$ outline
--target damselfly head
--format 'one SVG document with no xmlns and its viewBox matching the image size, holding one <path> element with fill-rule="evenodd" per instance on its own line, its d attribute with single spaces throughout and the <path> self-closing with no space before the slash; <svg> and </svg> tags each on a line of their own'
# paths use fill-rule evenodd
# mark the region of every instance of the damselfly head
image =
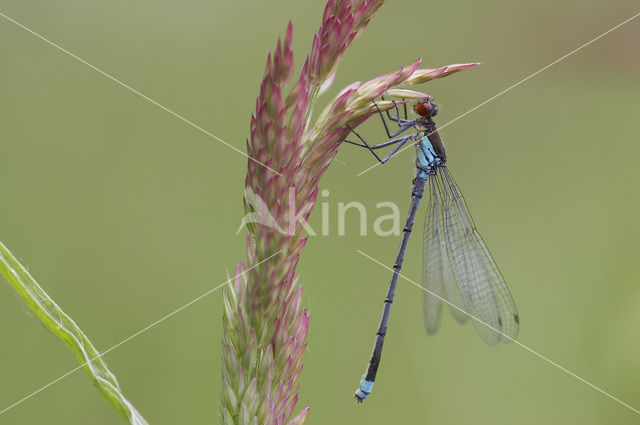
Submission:
<svg viewBox="0 0 640 425">
<path fill-rule="evenodd" d="M 429 100 L 423 100 L 416 103 L 413 108 L 414 112 L 423 117 L 431 117 L 437 115 L 438 111 L 438 105 L 433 102 Z"/>
</svg>

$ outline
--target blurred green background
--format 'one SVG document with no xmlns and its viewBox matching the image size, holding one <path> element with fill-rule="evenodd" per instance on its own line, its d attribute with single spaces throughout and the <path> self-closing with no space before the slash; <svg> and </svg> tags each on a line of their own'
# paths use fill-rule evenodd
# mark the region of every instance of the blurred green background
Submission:
<svg viewBox="0 0 640 425">
<path fill-rule="evenodd" d="M 103 351 L 225 280 L 225 271 L 246 257 L 244 236 L 234 234 L 240 222 L 245 158 L 0 17 L 0 238 L 28 267 L 39 282 Z M 520 342 L 639 409 L 640 279 L 637 256 L 640 249 L 637 124 L 640 111 L 640 20 L 633 21 L 444 129 L 450 167 L 513 293 L 521 318 Z M 405 215 L 414 171 L 410 151 L 358 178 L 354 175 L 373 164 L 373 157 L 347 145 L 324 177 L 320 188 L 329 190 L 330 236 L 311 238 L 299 267 L 311 323 L 298 407 L 311 406 L 308 423 L 561 424 L 638 423 L 638 415 L 515 344 L 486 347 L 471 325 L 458 326 L 447 311 L 435 337 L 423 332 L 420 290 L 404 281 L 400 283 L 375 394 L 361 406 L 351 397 L 367 362 L 390 273 L 357 253 L 356 248 L 391 266 L 399 243 L 398 237 L 359 236 L 357 214 L 349 214 L 346 236 L 337 236 L 337 203 L 359 201 L 369 208 L 371 231 L 377 202 L 394 201 Z M 3 0 L 0 11 L 243 150 L 266 55 L 290 18 L 294 20 L 296 63 L 300 65 L 322 15 L 323 2 L 269 1 L 83 1 Z M 438 100 L 442 125 L 638 12 L 636 3 L 627 1 L 388 1 L 346 55 L 329 97 L 349 83 L 390 72 L 422 56 L 427 68 L 474 60 L 484 65 L 420 87 Z M 128 397 L 152 425 L 217 423 L 222 301 L 218 291 L 105 356 Z M 0 283 L 0 410 L 77 366 L 73 356 L 30 315 L 8 284 Z M 0 416 L 1 424 L 124 424 L 82 372 L 75 373 Z M 419 236 L 411 240 L 403 273 L 419 281 L 421 245 Z M 378 122 L 370 121 L 361 129 L 371 140 L 382 135 Z M 317 207 L 310 225 L 320 228 L 321 216 Z"/>
</svg>

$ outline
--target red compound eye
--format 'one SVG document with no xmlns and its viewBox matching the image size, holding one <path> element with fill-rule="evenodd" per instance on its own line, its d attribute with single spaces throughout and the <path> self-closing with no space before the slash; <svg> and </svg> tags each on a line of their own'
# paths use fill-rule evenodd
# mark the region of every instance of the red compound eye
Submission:
<svg viewBox="0 0 640 425">
<path fill-rule="evenodd" d="M 413 108 L 414 112 L 415 112 L 421 116 L 430 116 L 433 111 L 433 106 L 430 102 L 426 101 L 422 101 L 415 104 Z"/>
</svg>

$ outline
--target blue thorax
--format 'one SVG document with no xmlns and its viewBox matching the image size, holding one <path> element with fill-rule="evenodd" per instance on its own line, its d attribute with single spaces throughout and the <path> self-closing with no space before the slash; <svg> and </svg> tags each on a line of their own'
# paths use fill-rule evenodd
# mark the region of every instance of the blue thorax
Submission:
<svg viewBox="0 0 640 425">
<path fill-rule="evenodd" d="M 435 174 L 437 167 L 443 164 L 443 162 L 440 157 L 436 154 L 434 149 L 428 137 L 425 135 L 417 145 L 417 150 L 416 165 L 419 170 L 419 178 L 427 179 L 429 175 Z"/>
</svg>

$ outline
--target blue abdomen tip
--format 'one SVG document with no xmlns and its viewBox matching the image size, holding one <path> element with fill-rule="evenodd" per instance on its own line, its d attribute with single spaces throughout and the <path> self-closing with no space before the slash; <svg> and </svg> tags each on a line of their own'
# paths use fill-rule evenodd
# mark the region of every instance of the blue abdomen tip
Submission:
<svg viewBox="0 0 640 425">
<path fill-rule="evenodd" d="M 371 393 L 373 384 L 374 383 L 373 381 L 369 381 L 365 379 L 362 379 L 359 386 L 358 390 L 355 393 L 355 397 L 359 400 L 357 401 L 361 401 L 367 398 L 367 396 Z"/>
</svg>

